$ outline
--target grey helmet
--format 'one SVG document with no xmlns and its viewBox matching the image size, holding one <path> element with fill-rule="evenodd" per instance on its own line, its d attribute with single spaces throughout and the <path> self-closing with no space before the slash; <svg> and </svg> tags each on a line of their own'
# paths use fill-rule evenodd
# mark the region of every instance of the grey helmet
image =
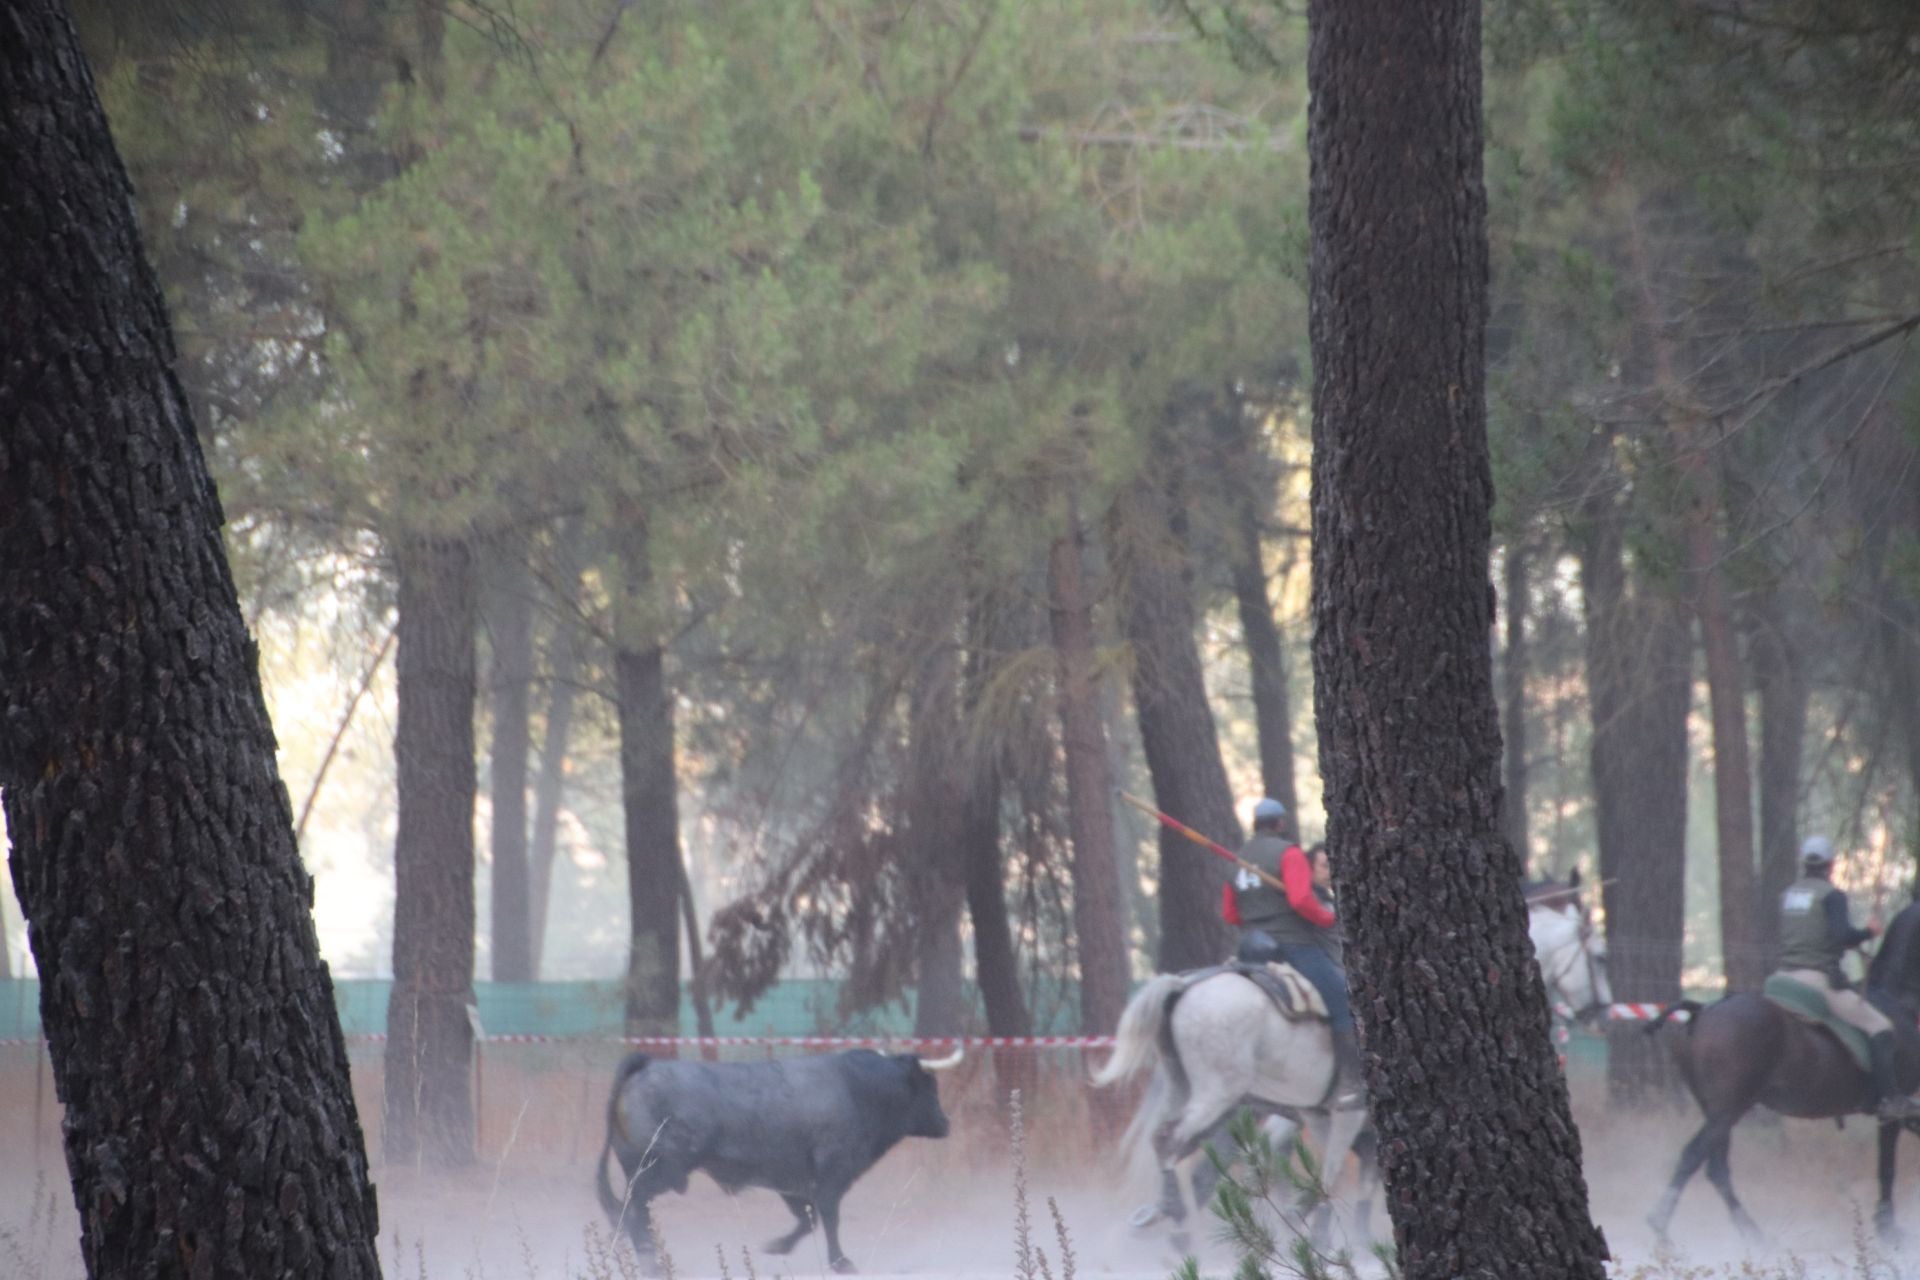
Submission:
<svg viewBox="0 0 1920 1280">
<path fill-rule="evenodd" d="M 1287 814 L 1285 806 L 1280 802 L 1271 798 L 1263 798 L 1256 803 L 1253 812 L 1253 821 L 1256 826 L 1268 822 L 1277 821 L 1285 818 Z"/>
<path fill-rule="evenodd" d="M 1834 861 L 1834 847 L 1826 836 L 1814 835 L 1806 838 L 1800 847 L 1800 860 L 1803 867 L 1828 866 Z"/>
</svg>

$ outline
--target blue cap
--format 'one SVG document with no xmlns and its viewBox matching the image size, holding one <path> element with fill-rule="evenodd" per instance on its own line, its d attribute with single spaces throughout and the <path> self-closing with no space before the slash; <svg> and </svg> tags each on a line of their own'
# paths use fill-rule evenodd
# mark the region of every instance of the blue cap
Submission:
<svg viewBox="0 0 1920 1280">
<path fill-rule="evenodd" d="M 1287 813 L 1285 806 L 1280 802 L 1271 798 L 1264 798 L 1256 803 L 1253 812 L 1253 819 L 1256 824 L 1264 821 L 1281 819 L 1285 817 Z"/>
</svg>

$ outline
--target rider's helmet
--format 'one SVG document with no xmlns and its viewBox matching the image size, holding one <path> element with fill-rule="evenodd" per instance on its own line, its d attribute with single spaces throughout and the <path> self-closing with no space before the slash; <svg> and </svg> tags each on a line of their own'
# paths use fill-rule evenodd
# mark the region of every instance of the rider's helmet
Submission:
<svg viewBox="0 0 1920 1280">
<path fill-rule="evenodd" d="M 1280 821 L 1286 817 L 1287 810 L 1282 803 L 1271 798 L 1263 798 L 1254 805 L 1253 820 L 1256 827 Z"/>
<path fill-rule="evenodd" d="M 1834 850 L 1831 841 L 1824 836 L 1814 835 L 1806 838 L 1801 845 L 1800 860 L 1803 867 L 1809 868 L 1829 866 L 1833 862 Z"/>
</svg>

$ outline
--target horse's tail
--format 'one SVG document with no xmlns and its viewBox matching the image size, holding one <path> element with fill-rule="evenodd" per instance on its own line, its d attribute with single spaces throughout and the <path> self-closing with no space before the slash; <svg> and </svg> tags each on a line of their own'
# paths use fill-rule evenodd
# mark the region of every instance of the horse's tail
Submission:
<svg viewBox="0 0 1920 1280">
<path fill-rule="evenodd" d="M 1650 1021 L 1644 1029 L 1645 1034 L 1652 1035 L 1657 1034 L 1660 1030 L 1674 1014 L 1684 1012 L 1688 1015 L 1690 1027 L 1692 1019 L 1705 1007 L 1699 1002 L 1687 999 L 1682 999 L 1664 1007 L 1658 1015 Z"/>
<path fill-rule="evenodd" d="M 1169 1080 L 1164 1072 L 1155 1071 L 1150 1080 L 1146 1092 L 1122 1136 L 1119 1149 L 1129 1154 L 1130 1161 L 1134 1153 L 1145 1151 L 1149 1136 L 1157 1126 L 1169 1104 L 1171 1092 Z"/>
<path fill-rule="evenodd" d="M 1127 1079 L 1158 1062 L 1160 1057 L 1159 1043 L 1168 1007 L 1184 986 L 1184 976 L 1179 974 L 1162 974 L 1148 981 L 1130 1001 L 1124 1011 L 1116 1032 L 1116 1046 L 1111 1056 L 1093 1075 L 1092 1083 L 1097 1086 L 1108 1086 Z"/>
<path fill-rule="evenodd" d="M 597 1192 L 600 1203 L 610 1221 L 616 1224 L 616 1231 L 627 1207 L 620 1197 L 616 1196 L 607 1173 L 607 1161 L 612 1152 L 615 1133 L 621 1128 L 618 1111 L 621 1090 L 628 1079 L 646 1068 L 650 1060 L 647 1054 L 636 1052 L 628 1055 L 616 1070 L 610 1094 L 606 1124 L 606 1135 L 596 1167 Z"/>
</svg>

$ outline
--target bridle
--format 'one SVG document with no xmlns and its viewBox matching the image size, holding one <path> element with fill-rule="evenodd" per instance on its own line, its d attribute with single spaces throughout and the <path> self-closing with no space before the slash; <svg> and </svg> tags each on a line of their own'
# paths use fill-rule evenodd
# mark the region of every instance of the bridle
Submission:
<svg viewBox="0 0 1920 1280">
<path fill-rule="evenodd" d="M 1593 953 L 1590 945 L 1594 932 L 1591 920 L 1583 912 L 1571 946 L 1563 944 L 1555 951 L 1555 961 L 1551 972 L 1542 964 L 1543 980 L 1548 987 L 1559 994 L 1563 1002 L 1570 1003 L 1565 987 L 1565 981 L 1580 963 L 1585 962 L 1590 1003 L 1573 1013 L 1573 1018 L 1578 1021 L 1593 1017 L 1606 1006 L 1597 998 L 1600 989 L 1599 972 L 1600 962 Z M 1558 955 L 1570 949 L 1573 954 L 1561 960 Z"/>
</svg>

